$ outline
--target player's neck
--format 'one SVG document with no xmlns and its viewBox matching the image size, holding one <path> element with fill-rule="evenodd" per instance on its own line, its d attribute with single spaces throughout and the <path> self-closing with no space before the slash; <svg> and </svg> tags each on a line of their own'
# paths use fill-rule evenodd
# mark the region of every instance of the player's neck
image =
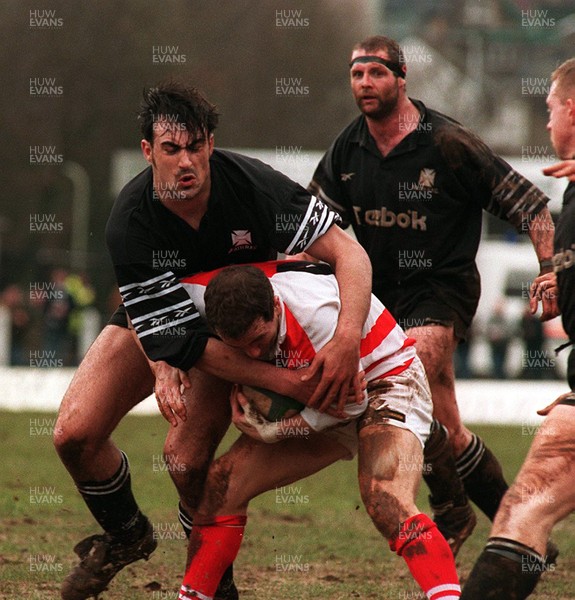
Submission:
<svg viewBox="0 0 575 600">
<path fill-rule="evenodd" d="M 211 185 L 207 185 L 204 189 L 201 190 L 192 198 L 184 200 L 180 199 L 162 199 L 160 200 L 165 207 L 183 220 L 194 229 L 198 230 L 202 219 L 207 211 Z"/>
<path fill-rule="evenodd" d="M 366 117 L 367 124 L 369 131 L 382 155 L 385 156 L 391 152 L 403 139 L 418 127 L 420 113 L 414 104 L 405 95 L 398 103 L 394 111 L 385 117 L 380 119 L 374 119 Z"/>
</svg>

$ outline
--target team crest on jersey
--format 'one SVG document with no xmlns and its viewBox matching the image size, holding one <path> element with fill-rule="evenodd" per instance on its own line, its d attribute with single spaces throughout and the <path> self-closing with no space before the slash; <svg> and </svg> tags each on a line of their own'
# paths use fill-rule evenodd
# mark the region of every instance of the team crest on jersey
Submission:
<svg viewBox="0 0 575 600">
<path fill-rule="evenodd" d="M 419 180 L 418 184 L 422 187 L 433 188 L 435 183 L 436 172 L 435 169 L 423 168 L 420 173 Z"/>
<path fill-rule="evenodd" d="M 352 177 L 356 174 L 353 172 L 349 172 L 351 173 L 341 173 L 340 175 L 341 181 L 351 181 Z"/>
<path fill-rule="evenodd" d="M 248 230 L 233 230 L 231 233 L 232 243 L 232 247 L 229 251 L 229 253 L 241 250 L 252 250 L 257 249 L 255 245 L 252 241 L 252 233 Z"/>
</svg>

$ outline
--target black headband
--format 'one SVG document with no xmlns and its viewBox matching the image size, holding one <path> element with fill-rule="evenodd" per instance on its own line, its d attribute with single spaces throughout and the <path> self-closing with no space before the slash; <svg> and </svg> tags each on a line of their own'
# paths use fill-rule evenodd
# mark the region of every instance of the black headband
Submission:
<svg viewBox="0 0 575 600">
<path fill-rule="evenodd" d="M 355 63 L 364 63 L 375 62 L 381 64 L 385 66 L 399 77 L 405 78 L 405 73 L 406 69 L 404 63 L 403 65 L 399 63 L 390 61 L 382 58 L 376 55 L 363 55 L 365 56 L 360 56 L 353 59 L 349 66 L 351 69 Z"/>
</svg>

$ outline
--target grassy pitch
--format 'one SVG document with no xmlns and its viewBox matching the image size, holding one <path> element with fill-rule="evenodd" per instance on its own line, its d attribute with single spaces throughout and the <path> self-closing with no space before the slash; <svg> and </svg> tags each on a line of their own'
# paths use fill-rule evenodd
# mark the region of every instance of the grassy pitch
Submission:
<svg viewBox="0 0 575 600">
<path fill-rule="evenodd" d="M 268 492 L 252 503 L 244 542 L 235 566 L 236 578 L 242 600 L 322 599 L 335 600 L 351 598 L 402 600 L 424 598 L 409 574 L 403 560 L 392 554 L 365 514 L 356 483 L 356 462 L 342 462 L 298 483 Z M 0 531 L 0 599 L 58 599 L 60 582 L 74 563 L 73 544 L 98 530 L 53 449 L 51 438 L 56 418 L 52 413 L 0 413 L 0 436 L 4 457 L 0 474 L 0 513 L 3 522 Z M 124 420 L 113 438 L 130 458 L 134 491 L 140 504 L 156 528 L 160 546 L 148 562 L 138 562 L 121 572 L 101 598 L 113 600 L 176 600 L 185 557 L 185 541 L 176 517 L 176 495 L 161 457 L 167 425 L 161 417 L 130 417 Z M 575 519 L 571 517 L 556 527 L 553 538 L 562 550 L 556 571 L 545 574 L 534 598 L 567 600 L 575 597 Z M 474 427 L 503 463 L 508 481 L 515 475 L 532 440 L 535 427 Z M 481 515 L 477 528 L 458 556 L 459 575 L 464 581 L 488 534 L 489 522 Z M 425 486 L 421 486 L 419 507 L 428 512 Z M 235 439 L 235 432 L 228 433 L 224 448 Z"/>
</svg>

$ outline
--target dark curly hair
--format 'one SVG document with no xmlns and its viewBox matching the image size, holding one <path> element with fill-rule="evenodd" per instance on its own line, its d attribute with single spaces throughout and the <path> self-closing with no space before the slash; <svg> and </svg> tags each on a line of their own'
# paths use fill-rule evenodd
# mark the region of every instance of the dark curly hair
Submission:
<svg viewBox="0 0 575 600">
<path fill-rule="evenodd" d="M 235 265 L 223 269 L 209 282 L 204 295 L 206 319 L 215 333 L 225 338 L 238 339 L 246 333 L 257 319 L 261 317 L 264 321 L 268 322 L 272 320 L 274 312 L 274 292 L 268 277 L 259 269 L 253 266 L 245 265 Z"/>
<path fill-rule="evenodd" d="M 138 116 L 142 137 L 153 144 L 154 130 L 154 124 L 162 121 L 162 120 L 183 125 L 188 132 L 200 137 L 208 137 L 217 127 L 219 115 L 215 106 L 210 103 L 200 91 L 179 81 L 170 79 L 150 88 L 143 89 L 143 99 Z"/>
</svg>

